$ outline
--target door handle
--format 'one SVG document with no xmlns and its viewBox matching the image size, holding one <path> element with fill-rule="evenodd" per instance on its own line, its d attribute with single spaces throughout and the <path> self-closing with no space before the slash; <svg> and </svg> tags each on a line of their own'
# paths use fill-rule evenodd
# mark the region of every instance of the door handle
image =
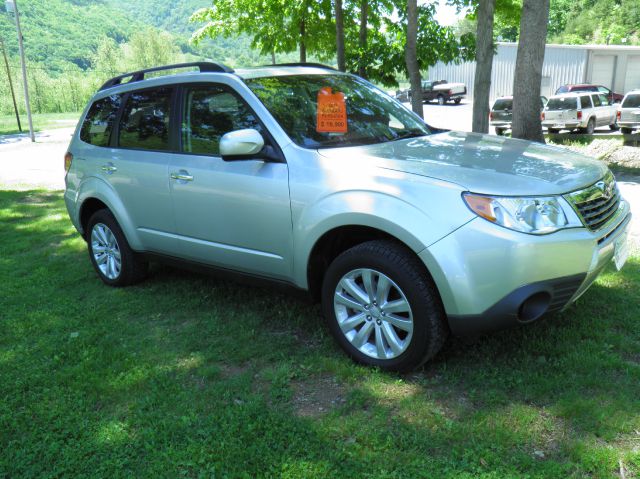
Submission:
<svg viewBox="0 0 640 479">
<path fill-rule="evenodd" d="M 110 164 L 104 165 L 101 167 L 102 171 L 106 172 L 107 174 L 111 174 L 117 171 L 117 167 L 115 167 L 112 163 L 108 163 Z"/>
<path fill-rule="evenodd" d="M 193 181 L 193 176 L 188 174 L 189 173 L 185 171 L 181 171 L 177 173 L 171 173 L 170 175 L 171 179 L 177 180 L 180 181 Z"/>
</svg>

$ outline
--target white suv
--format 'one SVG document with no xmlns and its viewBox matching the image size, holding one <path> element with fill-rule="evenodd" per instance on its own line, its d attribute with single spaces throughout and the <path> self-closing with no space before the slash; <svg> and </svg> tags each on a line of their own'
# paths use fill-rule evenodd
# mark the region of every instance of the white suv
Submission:
<svg viewBox="0 0 640 479">
<path fill-rule="evenodd" d="M 621 104 L 620 109 L 618 112 L 618 125 L 620 126 L 622 134 L 631 134 L 634 129 L 640 129 L 640 89 L 630 91 L 626 94 Z"/>
<path fill-rule="evenodd" d="M 612 105 L 603 93 L 585 92 L 583 93 L 569 93 L 552 96 L 546 105 L 542 114 L 542 126 L 548 129 L 549 134 L 554 134 L 562 130 L 578 130 L 582 133 L 593 134 L 596 127 L 608 126 L 612 131 L 618 128 L 616 121 L 616 106 Z"/>
</svg>

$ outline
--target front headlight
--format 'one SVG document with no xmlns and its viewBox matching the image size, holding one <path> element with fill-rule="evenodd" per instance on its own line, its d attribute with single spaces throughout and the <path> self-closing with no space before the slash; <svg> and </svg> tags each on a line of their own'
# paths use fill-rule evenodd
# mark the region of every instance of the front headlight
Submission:
<svg viewBox="0 0 640 479">
<path fill-rule="evenodd" d="M 552 233 L 561 229 L 583 226 L 576 214 L 563 197 L 508 197 L 488 196 L 469 193 L 464 193 L 463 198 L 468 207 L 479 216 L 489 221 L 509 229 L 526 233 L 539 235 Z"/>
</svg>

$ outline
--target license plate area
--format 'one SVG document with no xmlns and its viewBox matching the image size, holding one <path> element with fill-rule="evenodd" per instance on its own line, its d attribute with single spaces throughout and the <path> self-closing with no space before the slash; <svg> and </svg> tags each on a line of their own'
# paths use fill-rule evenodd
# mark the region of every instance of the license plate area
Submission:
<svg viewBox="0 0 640 479">
<path fill-rule="evenodd" d="M 613 259 L 615 266 L 618 271 L 621 270 L 625 263 L 628 258 L 629 252 L 628 238 L 627 231 L 626 231 L 614 241 L 614 255 Z"/>
</svg>

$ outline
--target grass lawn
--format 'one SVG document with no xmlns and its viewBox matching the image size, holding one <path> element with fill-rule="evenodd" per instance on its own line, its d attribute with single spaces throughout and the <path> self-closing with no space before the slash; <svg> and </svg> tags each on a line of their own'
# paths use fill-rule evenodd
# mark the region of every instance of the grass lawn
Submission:
<svg viewBox="0 0 640 479">
<path fill-rule="evenodd" d="M 386 478 L 603 478 L 640 477 L 640 258 L 633 257 L 619 274 L 610 269 L 568 312 L 534 325 L 469 341 L 452 340 L 426 369 L 401 377 L 353 365 L 334 345 L 323 325 L 318 307 L 281 291 L 242 285 L 156 265 L 145 283 L 122 290 L 104 287 L 91 268 L 84 244 L 68 221 L 61 192 L 0 190 L 0 478 L 63 477 L 150 477 L 239 478 L 259 477 Z"/>
<path fill-rule="evenodd" d="M 49 129 L 75 126 L 81 113 L 58 113 L 36 114 L 32 116 L 34 128 L 35 131 Z M 0 115 L 0 135 L 19 133 L 15 115 Z M 28 133 L 29 129 L 27 115 L 21 113 L 20 118 L 23 132 Z"/>
</svg>

